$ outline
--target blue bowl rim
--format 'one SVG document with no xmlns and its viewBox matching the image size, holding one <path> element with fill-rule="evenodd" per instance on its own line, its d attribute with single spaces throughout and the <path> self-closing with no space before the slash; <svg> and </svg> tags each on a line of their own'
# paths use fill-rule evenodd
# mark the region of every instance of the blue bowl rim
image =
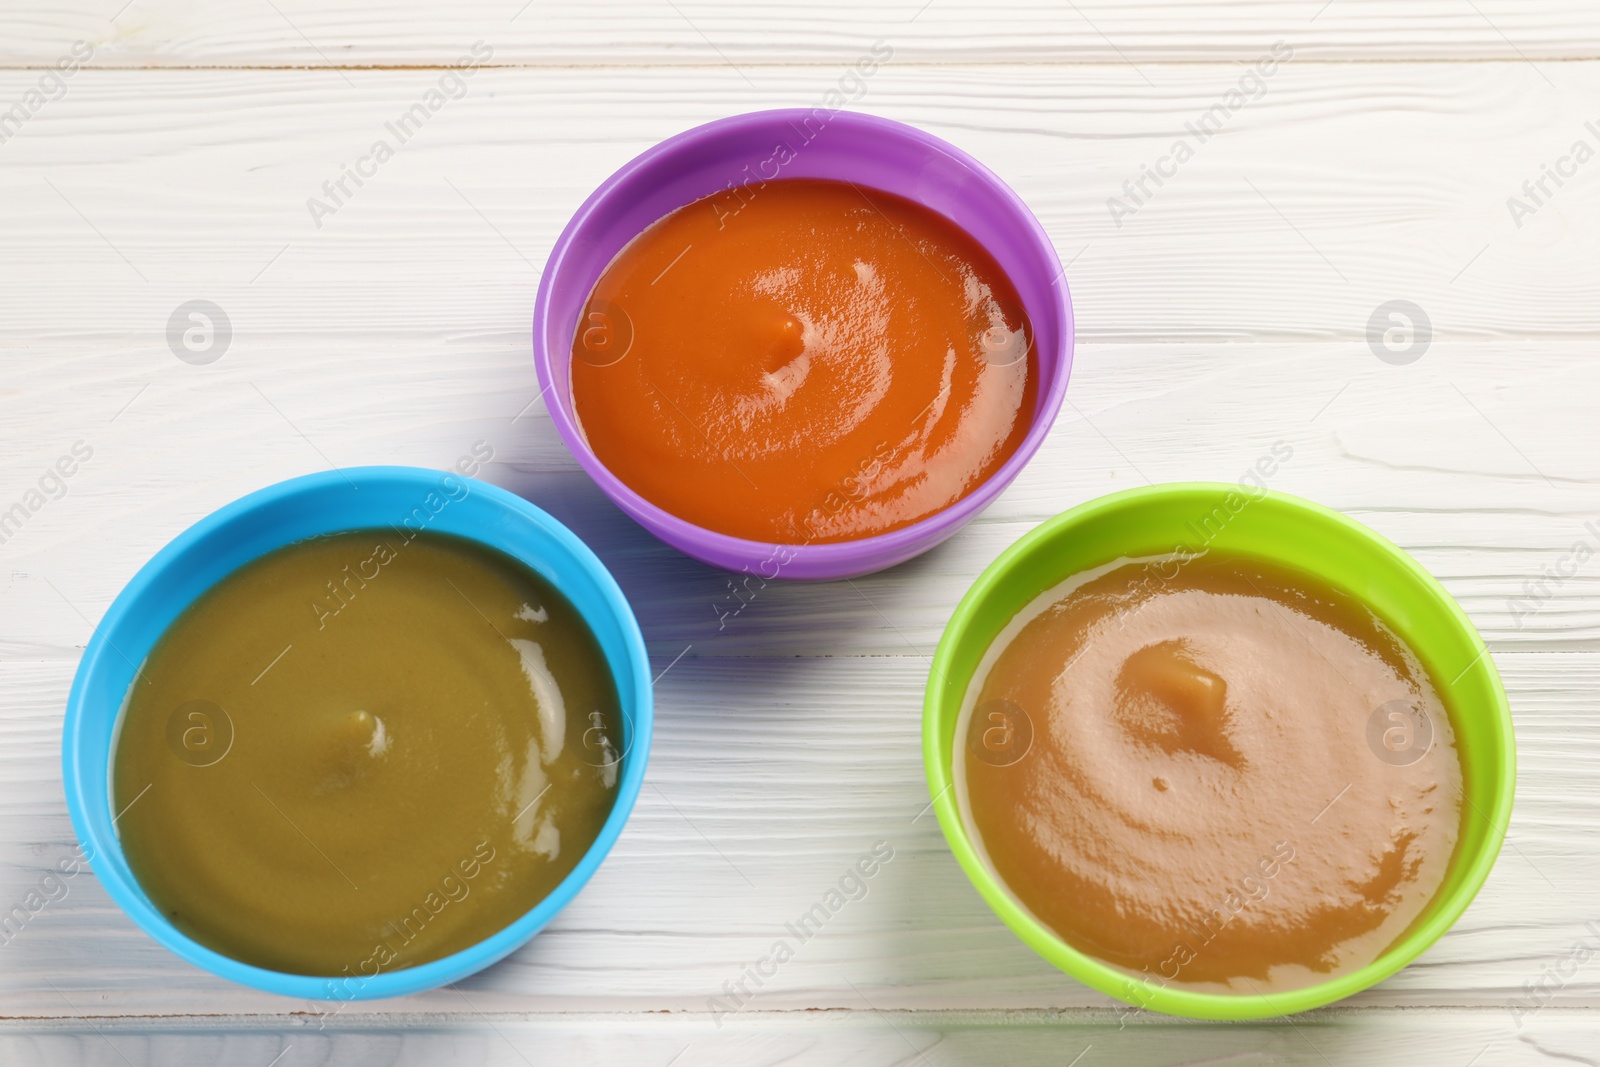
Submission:
<svg viewBox="0 0 1600 1067">
<path fill-rule="evenodd" d="M 647 652 L 636 618 L 615 579 L 591 549 L 558 520 L 518 495 L 489 483 L 448 472 L 415 467 L 379 465 L 338 469 L 295 477 L 252 492 L 203 517 L 165 545 L 127 583 L 95 627 L 75 674 L 65 713 L 62 750 L 63 781 L 72 827 L 89 854 L 91 867 L 113 901 L 145 932 L 180 958 L 221 977 L 266 992 L 312 1000 L 367 1000 L 415 993 L 451 983 L 498 962 L 539 933 L 582 889 L 618 839 L 640 792 L 653 731 L 653 693 Z M 120 854 L 120 841 L 103 841 L 86 818 L 85 786 L 75 765 L 84 727 L 83 705 L 89 679 L 113 648 L 107 635 L 132 618 L 140 601 L 164 571 L 178 565 L 201 540 L 252 511 L 340 483 L 386 478 L 433 490 L 444 475 L 457 477 L 502 509 L 521 518 L 573 555 L 596 583 L 623 633 L 636 702 L 613 810 L 581 860 L 553 890 L 516 921 L 476 944 L 435 961 L 360 978 L 290 974 L 242 963 L 206 947 L 181 932 L 151 905 L 136 881 L 111 865 L 93 864 L 108 849 Z M 507 550 L 465 533 L 451 532 L 506 554 Z"/>
</svg>

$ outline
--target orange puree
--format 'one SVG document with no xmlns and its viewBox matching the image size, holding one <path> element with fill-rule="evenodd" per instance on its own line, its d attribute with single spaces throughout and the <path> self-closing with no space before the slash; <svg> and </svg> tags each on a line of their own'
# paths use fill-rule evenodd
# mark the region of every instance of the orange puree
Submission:
<svg viewBox="0 0 1600 1067">
<path fill-rule="evenodd" d="M 611 472 L 649 501 L 678 517 L 723 534 L 776 543 L 834 542 L 883 533 L 933 515 L 982 483 L 1015 451 L 1027 431 L 1037 379 L 1028 323 L 1016 291 L 991 256 L 946 218 L 901 197 L 844 182 L 792 179 L 746 187 L 732 211 L 726 194 L 693 203 L 654 223 L 619 253 L 597 282 L 573 342 L 572 387 L 575 410 L 590 447 Z"/>
<path fill-rule="evenodd" d="M 1300 987 L 1368 965 L 1422 915 L 1445 876 L 1461 823 L 1461 773 L 1448 716 L 1428 675 L 1407 647 L 1367 610 L 1317 580 L 1254 560 L 1212 554 L 1185 562 L 1120 563 L 1051 589 L 1018 616 L 994 643 L 970 692 L 958 752 L 958 798 L 992 868 L 1022 904 L 1076 948 L 1137 974 L 1145 982 L 1249 993 Z"/>
</svg>

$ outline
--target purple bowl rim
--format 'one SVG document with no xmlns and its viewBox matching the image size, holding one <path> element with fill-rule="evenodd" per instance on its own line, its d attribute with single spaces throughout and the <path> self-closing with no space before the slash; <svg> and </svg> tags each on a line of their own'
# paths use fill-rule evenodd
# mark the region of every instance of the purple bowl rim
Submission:
<svg viewBox="0 0 1600 1067">
<path fill-rule="evenodd" d="M 1024 237 L 1056 272 L 1049 290 L 1055 294 L 1062 332 L 1055 377 L 1048 395 L 1037 397 L 1034 421 L 1013 454 L 991 476 L 953 504 L 910 525 L 878 535 L 841 542 L 794 544 L 756 541 L 716 532 L 677 516 L 646 499 L 609 470 L 592 452 L 558 392 L 546 405 L 559 436 L 578 463 L 612 501 L 654 535 L 681 550 L 684 543 L 695 545 L 696 558 L 761 560 L 782 549 L 791 552 L 787 568 L 845 576 L 873 569 L 873 559 L 915 555 L 968 523 L 1010 485 L 1042 445 L 1063 405 L 1074 353 L 1075 325 L 1068 283 L 1056 249 L 1031 209 L 1003 179 L 966 151 L 913 125 L 864 113 L 840 110 L 830 114 L 829 123 L 842 123 L 913 141 L 946 155 L 973 173 L 1024 222 Z M 553 393 L 555 380 L 544 338 L 549 325 L 551 292 L 566 258 L 591 218 L 602 212 L 615 190 L 639 171 L 667 155 L 685 152 L 730 129 L 756 128 L 814 114 L 811 108 L 783 108 L 736 114 L 712 120 L 659 141 L 624 164 L 597 187 L 572 216 L 550 251 L 538 288 L 532 326 L 534 362 L 542 397 Z"/>
</svg>

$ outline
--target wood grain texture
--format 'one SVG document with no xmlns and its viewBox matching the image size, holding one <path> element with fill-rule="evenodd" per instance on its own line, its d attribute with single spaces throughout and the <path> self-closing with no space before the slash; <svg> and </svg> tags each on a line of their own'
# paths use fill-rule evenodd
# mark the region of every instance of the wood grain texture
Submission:
<svg viewBox="0 0 1600 1067">
<path fill-rule="evenodd" d="M 646 787 L 619 844 L 593 881 L 547 931 L 505 962 L 458 985 L 477 1010 L 489 1012 L 716 1012 L 729 1003 L 724 988 L 789 932 L 785 927 L 835 886 L 855 859 L 882 840 L 894 858 L 760 989 L 752 1010 L 860 1009 L 862 995 L 880 1010 L 1115 1009 L 1111 1001 L 1056 972 L 1010 935 L 972 889 L 948 851 L 928 806 L 918 740 L 926 663 L 915 656 L 697 659 L 691 651 L 658 682 L 659 718 Z M 1497 656 L 1515 712 L 1521 768 L 1510 843 L 1484 890 L 1455 929 L 1411 967 L 1341 1008 L 1477 1006 L 1515 1030 L 1509 1003 L 1581 942 L 1594 945 L 1593 858 L 1582 835 L 1600 807 L 1592 785 L 1600 749 L 1592 724 L 1600 657 L 1590 653 L 1512 653 Z M 244 990 L 182 963 L 142 935 L 86 877 L 0 949 L 0 1001 L 7 1016 L 64 1016 L 106 1005 L 110 1014 L 273 1014 L 309 1010 L 305 1004 Z M 19 900 L 70 847 L 70 830 L 60 793 L 56 738 L 72 664 L 66 660 L 0 666 L 8 708 L 0 723 L 8 773 L 0 785 L 0 902 Z M 444 990 L 386 1003 L 351 1004 L 341 1015 L 462 1011 L 460 993 Z M 1600 1007 L 1599 955 L 1554 991 L 1549 1010 Z"/>
<path fill-rule="evenodd" d="M 185 0 L 138 0 L 119 12 L 125 0 L 62 7 L 37 0 L 9 4 L 0 45 L 0 64 L 49 64 L 75 39 L 94 44 L 97 64 L 111 66 L 418 66 L 451 62 L 477 38 L 492 44 L 497 62 L 519 65 L 695 64 L 734 67 L 803 63 L 849 64 L 876 40 L 889 41 L 904 59 L 920 62 L 1104 63 L 1136 67 L 1166 62 L 1253 60 L 1280 37 L 1318 58 L 1339 60 L 1387 58 L 1550 60 L 1595 57 L 1600 50 L 1600 12 L 1574 0 L 1476 0 L 1472 4 L 1447 0 L 1082 0 L 1063 4 L 1040 0 L 1000 0 L 982 5 L 949 0 L 827 0 L 802 6 L 708 0 L 617 0 L 562 6 L 543 0 L 465 0 L 445 7 L 414 0 L 386 4 L 379 14 L 355 0 L 318 4 L 303 0 L 222 0 L 199 7 Z"/>
<path fill-rule="evenodd" d="M 15 501 L 76 441 L 94 447 L 94 457 L 0 549 L 0 590 L 28 608 L 0 619 L 0 649 L 19 656 L 69 659 L 122 584 L 176 532 L 250 489 L 314 469 L 387 462 L 446 468 L 481 440 L 495 450 L 487 476 L 543 506 L 586 538 L 617 576 L 636 607 L 653 654 L 668 659 L 693 642 L 696 655 L 930 654 L 945 620 L 970 582 L 1006 546 L 1048 516 L 1100 494 L 1153 481 L 1239 479 L 1278 441 L 1294 449 L 1269 485 L 1322 501 L 1364 521 L 1417 556 L 1461 602 L 1495 650 L 1600 650 L 1600 498 L 1592 416 L 1600 369 L 1582 342 L 1439 342 L 1412 367 L 1389 366 L 1361 343 L 1220 345 L 1088 344 L 1078 350 L 1069 402 L 1034 462 L 983 516 L 949 543 L 898 569 L 845 584 L 744 583 L 669 550 L 621 515 L 584 476 L 557 437 L 536 391 L 525 342 L 507 336 L 440 345 L 428 340 L 303 342 L 241 336 L 237 350 L 210 367 L 194 368 L 151 346 L 115 345 L 103 355 L 51 356 L 52 345 L 13 349 L 12 398 L 2 407 L 12 449 L 0 459 L 0 482 Z"/>
<path fill-rule="evenodd" d="M 1113 1063 L 1130 1067 L 1170 1067 L 1174 1064 L 1270 1064 L 1279 1067 L 1325 1067 L 1329 1064 L 1414 1063 L 1521 1065 L 1589 1061 L 1599 1034 L 1584 1014 L 1548 1010 L 1514 1034 L 1481 1013 L 1466 1011 L 1321 1012 L 1292 1026 L 1261 1024 L 1214 1025 L 1134 1019 L 1119 1031 L 1114 1017 L 1088 1012 L 967 1013 L 860 1010 L 752 1014 L 718 1027 L 702 1016 L 668 1013 L 650 1016 L 565 1014 L 534 1019 L 497 1014 L 451 1018 L 414 1014 L 394 1017 L 392 1029 L 367 1020 L 334 1020 L 321 1029 L 253 1017 L 8 1024 L 0 1030 L 0 1055 L 15 1063 L 73 1063 L 98 1067 L 182 1063 L 269 1065 L 273 1067 L 428 1067 L 449 1061 L 496 1067 L 623 1063 L 673 1067 L 833 1067 L 864 1064 L 931 1067 L 1051 1067 Z"/>
<path fill-rule="evenodd" d="M 572 212 L 603 178 L 654 141 L 720 115 L 763 106 L 818 105 L 837 78 L 828 70 L 776 70 L 758 93 L 724 73 L 695 69 L 599 70 L 481 70 L 403 145 L 388 127 L 441 81 L 433 71 L 353 71 L 351 87 L 328 71 L 84 71 L 4 144 L 0 184 L 11 214 L 4 248 L 8 306 L 0 338 L 47 347 L 55 364 L 133 346 L 123 365 L 167 366 L 160 331 L 176 303 L 207 294 L 229 310 L 239 346 L 274 335 L 288 344 L 429 339 L 458 359 L 474 344 L 525 339 L 534 288 L 547 251 Z M 1588 162 L 1517 226 L 1506 203 L 1583 138 L 1600 146 L 1600 62 L 1564 64 L 1554 91 L 1525 63 L 1314 64 L 1288 61 L 1204 143 L 1188 129 L 1226 101 L 1242 75 L 1226 66 L 1169 67 L 1158 91 L 1116 67 L 881 67 L 870 80 L 860 108 L 927 128 L 985 159 L 1031 204 L 1066 262 L 1083 342 L 1364 341 L 1375 308 L 1397 297 L 1422 305 L 1437 340 L 1578 340 L 1599 336 L 1600 162 Z M 368 156 L 382 138 L 396 153 L 338 205 L 323 187 Z M 1137 205 L 1123 187 L 1173 155 L 1181 138 L 1194 154 Z M 37 80 L 30 72 L 0 72 L 0 101 L 22 97 Z M 1135 210 L 1113 219 L 1112 198 Z M 313 218 L 312 199 L 336 210 Z"/>
<path fill-rule="evenodd" d="M 0 911 L 23 898 L 71 845 L 58 765 L 61 712 L 82 645 L 122 584 L 175 533 L 237 495 L 297 473 L 373 462 L 445 467 L 482 440 L 496 453 L 484 476 L 547 508 L 593 545 L 634 602 L 658 672 L 658 726 L 646 787 L 626 832 L 590 887 L 534 943 L 455 989 L 350 1008 L 319 1024 L 311 1006 L 234 987 L 179 962 L 134 928 L 87 875 L 0 945 L 0 1062 L 167 1063 L 649 1063 L 1083 1064 L 1593 1062 L 1600 1037 L 1600 955 L 1563 978 L 1543 1010 L 1516 1015 L 1512 1004 L 1593 933 L 1600 757 L 1600 361 L 1600 162 L 1583 164 L 1517 225 L 1506 204 L 1583 139 L 1600 147 L 1600 18 L 1593 5 L 1440 0 L 1231 3 L 905 5 L 543 4 L 392 5 L 139 1 L 122 12 L 12 4 L 0 17 L 0 68 L 48 65 L 79 37 L 96 56 L 0 144 L 0 512 L 81 441 L 94 456 L 0 545 Z M 1437 574 L 1482 630 L 1510 693 L 1518 733 L 1519 789 L 1508 848 L 1464 920 L 1417 963 L 1376 989 L 1287 1025 L 1211 1026 L 1132 1016 L 1036 959 L 988 912 L 949 854 L 927 805 L 918 741 L 927 660 L 958 598 L 996 554 L 1043 519 L 1098 494 L 1154 481 L 1238 478 L 1277 441 L 1294 449 L 1270 485 L 1328 503 L 1389 536 Z M 924 558 L 853 583 L 744 585 L 666 549 L 616 512 L 564 451 L 537 396 L 527 338 L 534 291 L 548 249 L 575 206 L 612 170 L 659 138 L 733 110 L 819 103 L 865 47 L 882 38 L 896 50 L 851 106 L 921 125 L 984 158 L 1034 207 L 1068 266 L 1080 338 L 1067 405 L 1036 460 L 981 519 Z M 716 997 L 878 840 L 896 857 L 739 1012 L 716 1023 Z M 447 64 L 482 38 L 493 59 L 319 228 L 306 204 L 442 78 Z M 193 297 L 219 302 L 234 328 L 226 357 L 204 368 L 175 360 L 164 336 L 172 309 Z M 1416 363 L 1395 367 L 1374 355 L 1368 317 L 1393 298 L 1415 301 L 1431 319 L 1431 344 Z M 1204 141 L 1190 130 L 1280 38 L 1295 54 Z M 1137 204 L 1125 190 L 1182 138 L 1195 154 Z M 0 113 L 40 84 L 40 69 L 0 69 Z"/>
</svg>

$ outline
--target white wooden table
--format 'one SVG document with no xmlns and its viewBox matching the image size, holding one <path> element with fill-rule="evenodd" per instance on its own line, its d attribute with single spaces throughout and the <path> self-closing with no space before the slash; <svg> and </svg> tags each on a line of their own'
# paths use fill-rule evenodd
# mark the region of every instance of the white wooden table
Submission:
<svg viewBox="0 0 1600 1067">
<path fill-rule="evenodd" d="M 0 908 L 23 904 L 73 843 L 60 783 L 59 730 L 70 679 L 94 624 L 135 569 L 182 528 L 242 493 L 301 472 L 380 461 L 444 467 L 482 440 L 495 449 L 486 477 L 546 507 L 592 544 L 632 598 L 658 669 L 658 723 L 646 786 L 627 830 L 594 881 L 545 933 L 505 962 L 453 988 L 314 1018 L 311 1006 L 235 987 L 176 960 L 135 928 L 85 874 L 0 943 L 0 1063 L 309 1063 L 967 1064 L 1382 1063 L 1445 1065 L 1600 1061 L 1600 708 L 1600 158 L 1600 103 L 1600 9 L 1590 0 L 1075 0 L 823 0 L 785 6 L 721 1 L 131 0 L 3 0 L 0 28 L 0 505 L 26 513 L 0 544 Z M 1035 959 L 988 911 L 949 855 L 927 804 L 918 740 L 926 661 L 957 598 L 994 555 L 1043 518 L 1096 495 L 1150 481 L 1237 478 L 1277 440 L 1295 451 L 1272 485 L 1337 507 L 1397 541 L 1438 575 L 1482 629 L 1512 697 L 1521 776 L 1508 846 L 1475 905 L 1419 963 L 1351 1001 L 1287 1022 L 1224 1026 L 1135 1016 Z M 561 225 L 597 182 L 652 142 L 717 115 L 821 101 L 843 83 L 856 108 L 914 123 L 982 157 L 1031 203 L 1069 266 L 1080 337 L 1067 405 L 1043 451 L 999 503 L 950 543 L 911 564 L 850 584 L 770 586 L 718 632 L 726 576 L 669 551 L 621 516 L 577 470 L 537 400 L 528 329 L 538 271 Z M 878 840 L 895 859 L 738 1013 L 718 1020 L 712 999 Z M 485 64 L 330 215 L 307 207 L 478 43 Z M 206 366 L 176 359 L 166 334 L 173 310 L 196 298 L 215 302 L 232 325 L 227 350 Z M 1389 300 L 1413 301 L 1432 324 L 1392 363 L 1368 319 Z M 864 83 L 840 79 L 877 40 L 894 56 Z M 59 485 L 46 472 L 81 441 L 93 455 Z M 1293 56 L 1254 82 L 1248 70 L 1279 42 Z M 1169 175 L 1131 199 L 1144 165 Z"/>
</svg>

